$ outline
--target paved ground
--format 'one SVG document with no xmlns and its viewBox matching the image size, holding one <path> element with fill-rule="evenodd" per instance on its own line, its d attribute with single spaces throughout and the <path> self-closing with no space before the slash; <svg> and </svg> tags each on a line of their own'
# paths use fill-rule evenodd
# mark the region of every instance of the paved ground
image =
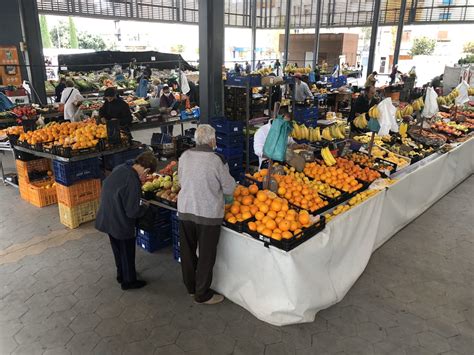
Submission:
<svg viewBox="0 0 474 355">
<path fill-rule="evenodd" d="M 183 354 L 352 354 L 474 354 L 474 177 L 473 175 L 424 214 L 400 232 L 374 254 L 365 272 L 342 302 L 318 314 L 314 323 L 275 328 L 256 319 L 246 311 L 228 301 L 216 306 L 195 306 L 181 284 L 179 266 L 172 258 L 170 249 L 153 255 L 138 251 L 138 271 L 151 284 L 142 290 L 122 292 L 115 281 L 112 254 L 106 238 L 87 225 L 73 231 L 66 230 L 58 221 L 57 206 L 38 209 L 20 200 L 14 188 L 0 186 L 0 354 Z"/>
</svg>

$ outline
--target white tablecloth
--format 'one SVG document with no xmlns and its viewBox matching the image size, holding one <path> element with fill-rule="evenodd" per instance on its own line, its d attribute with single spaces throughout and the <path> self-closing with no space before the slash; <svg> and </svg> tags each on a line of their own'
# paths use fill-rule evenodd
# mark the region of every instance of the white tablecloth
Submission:
<svg viewBox="0 0 474 355">
<path fill-rule="evenodd" d="M 213 288 L 224 295 L 233 302 L 243 307 L 261 320 L 276 325 L 283 325 L 313 321 L 317 312 L 341 301 L 345 295 L 365 269 L 372 253 L 398 231 L 418 216 L 458 184 L 474 172 L 474 138 L 445 154 L 434 157 L 428 161 L 422 161 L 397 177 L 398 181 L 388 188 L 331 221 L 322 232 L 290 252 L 285 252 L 272 247 L 266 249 L 261 242 L 223 227 L 219 243 L 214 275 Z"/>
</svg>

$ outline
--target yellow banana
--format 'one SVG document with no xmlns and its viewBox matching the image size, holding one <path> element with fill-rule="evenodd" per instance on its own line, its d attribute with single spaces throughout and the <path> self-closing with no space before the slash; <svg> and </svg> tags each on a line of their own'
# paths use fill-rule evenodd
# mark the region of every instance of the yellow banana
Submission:
<svg viewBox="0 0 474 355">
<path fill-rule="evenodd" d="M 315 132 L 315 141 L 321 141 L 321 136 L 320 127 L 316 127 Z"/>
<path fill-rule="evenodd" d="M 328 127 L 327 127 L 323 129 L 322 133 L 322 137 L 326 140 L 332 141 L 333 139 L 331 135 Z"/>
<path fill-rule="evenodd" d="M 406 138 L 407 134 L 408 124 L 405 122 L 403 122 L 400 124 L 399 133 L 402 138 Z"/>
</svg>

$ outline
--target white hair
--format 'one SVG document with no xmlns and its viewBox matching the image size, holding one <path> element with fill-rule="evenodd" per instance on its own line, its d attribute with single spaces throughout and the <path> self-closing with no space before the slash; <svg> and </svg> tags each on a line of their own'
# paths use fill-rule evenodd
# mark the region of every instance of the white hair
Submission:
<svg viewBox="0 0 474 355">
<path fill-rule="evenodd" d="M 195 136 L 196 145 L 211 145 L 215 139 L 215 130 L 211 125 L 207 124 L 203 124 L 199 125 L 195 132 Z"/>
</svg>

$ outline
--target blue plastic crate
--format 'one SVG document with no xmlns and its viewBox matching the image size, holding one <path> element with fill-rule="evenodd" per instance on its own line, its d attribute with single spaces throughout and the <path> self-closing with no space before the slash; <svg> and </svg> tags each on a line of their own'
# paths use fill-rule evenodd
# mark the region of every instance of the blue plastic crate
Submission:
<svg viewBox="0 0 474 355">
<path fill-rule="evenodd" d="M 181 263 L 180 249 L 178 248 L 173 248 L 173 256 L 176 261 L 180 263 Z"/>
<path fill-rule="evenodd" d="M 211 125 L 215 128 L 217 133 L 219 134 L 220 133 L 224 134 L 228 136 L 237 135 L 242 136 L 243 129 L 244 125 L 244 121 L 235 121 L 224 119 L 226 118 L 218 117 L 220 118 L 215 118 L 211 120 Z"/>
<path fill-rule="evenodd" d="M 243 170 L 243 155 L 238 156 L 240 157 L 231 158 L 233 159 L 228 159 L 227 161 L 229 168 L 229 170 L 233 171 L 238 169 Z"/>
<path fill-rule="evenodd" d="M 240 136 L 226 135 L 221 133 L 217 133 L 219 134 L 216 134 L 216 140 L 217 146 L 221 147 L 232 148 L 238 148 L 242 147 L 243 137 L 241 134 Z"/>
<path fill-rule="evenodd" d="M 235 157 L 242 156 L 243 152 L 243 148 L 242 146 L 233 148 L 229 148 L 217 145 L 216 152 L 220 154 L 221 154 L 228 159 L 231 158 Z"/>
<path fill-rule="evenodd" d="M 129 160 L 134 159 L 139 155 L 145 151 L 145 149 L 141 147 L 139 148 L 132 149 L 126 151 L 104 156 L 103 159 L 104 166 L 106 170 L 111 170 L 117 166 L 126 162 Z"/>
<path fill-rule="evenodd" d="M 230 169 L 230 174 L 234 179 L 239 180 L 244 172 L 244 169 L 242 168 L 239 168 L 235 169 Z"/>
<path fill-rule="evenodd" d="M 145 250 L 151 253 L 155 251 L 171 245 L 172 241 L 171 233 L 148 232 L 141 229 L 136 229 L 136 243 Z"/>
<path fill-rule="evenodd" d="M 296 120 L 301 119 L 317 119 L 318 117 L 318 108 L 316 107 L 306 107 L 302 108 L 296 108 L 294 112 L 294 117 Z"/>
<path fill-rule="evenodd" d="M 260 75 L 253 75 L 243 76 L 232 74 L 228 74 L 227 76 L 226 85 L 231 86 L 246 87 L 248 83 L 249 87 L 258 87 L 262 85 L 261 83 L 261 79 L 262 79 Z"/>
<path fill-rule="evenodd" d="M 53 160 L 53 166 L 55 181 L 65 186 L 69 186 L 78 181 L 88 179 L 100 178 L 99 158 L 92 158 L 83 160 L 71 162 L 62 162 L 57 160 Z"/>
</svg>

